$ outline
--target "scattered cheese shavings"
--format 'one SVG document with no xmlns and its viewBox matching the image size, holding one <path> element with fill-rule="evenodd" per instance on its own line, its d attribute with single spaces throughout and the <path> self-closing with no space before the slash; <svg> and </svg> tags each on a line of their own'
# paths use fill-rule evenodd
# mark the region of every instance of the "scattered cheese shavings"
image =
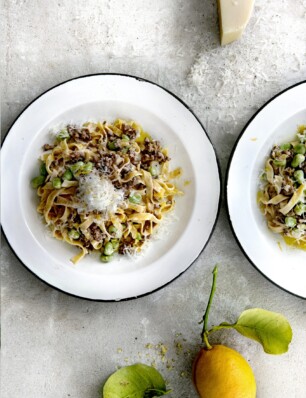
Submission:
<svg viewBox="0 0 306 398">
<path fill-rule="evenodd" d="M 249 117 L 254 110 L 247 109 L 251 104 L 262 103 L 263 99 L 267 99 L 278 92 L 296 82 L 301 80 L 306 71 L 305 34 L 301 34 L 302 31 L 306 32 L 305 17 L 302 16 L 302 7 L 297 8 L 295 14 L 286 12 L 286 8 L 290 7 L 290 1 L 286 0 L 281 4 L 277 3 L 274 7 L 265 7 L 255 2 L 254 17 L 249 22 L 247 35 L 240 41 L 236 42 L 229 46 L 220 47 L 215 44 L 206 42 L 202 46 L 190 69 L 187 80 L 193 89 L 185 89 L 184 98 L 198 114 L 211 109 L 220 110 L 214 124 L 221 119 L 223 125 L 225 120 L 231 128 L 241 117 L 243 112 Z M 210 133 L 210 119 L 203 122 Z M 284 29 L 283 26 L 290 26 L 289 30 Z M 229 116 L 232 112 L 233 117 L 231 121 Z M 239 119 L 236 111 L 239 107 Z M 227 132 L 234 130 L 228 127 Z M 281 11 L 277 12 L 280 6 Z"/>
</svg>

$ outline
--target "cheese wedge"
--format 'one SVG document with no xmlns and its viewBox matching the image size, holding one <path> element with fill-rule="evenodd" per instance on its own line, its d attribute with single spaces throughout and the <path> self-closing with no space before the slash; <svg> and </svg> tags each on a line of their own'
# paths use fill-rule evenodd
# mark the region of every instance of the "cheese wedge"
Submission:
<svg viewBox="0 0 306 398">
<path fill-rule="evenodd" d="M 234 41 L 240 38 L 251 16 L 254 4 L 254 0 L 218 0 L 219 21 L 221 41 L 221 45 L 225 45 Z"/>
</svg>

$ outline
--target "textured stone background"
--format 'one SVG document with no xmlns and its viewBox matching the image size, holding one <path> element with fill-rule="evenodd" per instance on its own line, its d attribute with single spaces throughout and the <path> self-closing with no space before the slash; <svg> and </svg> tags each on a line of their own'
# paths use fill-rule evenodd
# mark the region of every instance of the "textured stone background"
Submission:
<svg viewBox="0 0 306 398">
<path fill-rule="evenodd" d="M 217 12 L 215 1 L 203 0 L 136 0 L 132 1 L 114 0 L 3 0 L 1 10 L 4 41 L 2 63 L 2 126 L 3 136 L 21 110 L 38 95 L 53 85 L 79 75 L 100 72 L 119 72 L 138 75 L 163 85 L 188 103 L 204 123 L 216 148 L 224 177 L 231 149 L 239 133 L 252 114 L 274 94 L 306 77 L 306 0 L 257 0 L 252 19 L 241 41 L 221 49 L 218 42 Z M 175 397 L 191 398 L 196 396 L 190 377 L 192 359 L 198 348 L 200 328 L 197 322 L 201 318 L 209 291 L 212 266 L 220 262 L 218 289 L 210 322 L 231 321 L 245 308 L 255 306 L 282 312 L 292 323 L 294 338 L 288 353 L 279 357 L 264 355 L 260 346 L 239 336 L 233 332 L 221 333 L 213 338 L 240 350 L 254 369 L 258 386 L 258 398 L 305 397 L 306 351 L 306 302 L 290 295 L 271 284 L 248 263 L 232 236 L 223 204 L 215 232 L 204 253 L 186 273 L 164 289 L 144 298 L 120 303 L 96 303 L 69 297 L 50 288 L 30 274 L 13 255 L 6 242 L 2 238 L 2 374 L 1 397 L 6 398 L 59 398 L 99 398 L 99 390 L 105 378 L 119 366 L 136 362 L 154 363 L 167 379 Z M 167 346 L 166 361 L 160 353 L 159 342 Z M 171 370 L 167 368 L 167 361 L 174 366 Z M 148 342 L 154 346 L 146 349 Z"/>
</svg>

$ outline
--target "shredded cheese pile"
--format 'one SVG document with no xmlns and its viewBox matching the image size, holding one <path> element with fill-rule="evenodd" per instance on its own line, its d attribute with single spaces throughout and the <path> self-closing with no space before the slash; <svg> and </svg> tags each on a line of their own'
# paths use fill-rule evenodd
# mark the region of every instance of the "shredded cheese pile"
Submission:
<svg viewBox="0 0 306 398">
<path fill-rule="evenodd" d="M 79 210 L 86 211 L 96 211 L 108 213 L 115 213 L 119 205 L 123 202 L 124 198 L 124 194 L 123 190 L 119 189 L 115 189 L 111 181 L 105 178 L 100 176 L 97 172 L 93 172 L 88 175 L 82 176 L 79 180 L 78 196 L 80 200 Z"/>
</svg>

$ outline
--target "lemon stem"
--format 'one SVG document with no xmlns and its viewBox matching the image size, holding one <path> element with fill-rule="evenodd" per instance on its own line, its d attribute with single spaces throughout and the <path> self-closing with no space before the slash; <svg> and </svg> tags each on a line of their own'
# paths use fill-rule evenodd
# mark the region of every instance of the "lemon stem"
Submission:
<svg viewBox="0 0 306 398">
<path fill-rule="evenodd" d="M 212 347 L 209 342 L 208 339 L 208 335 L 206 331 L 203 335 L 203 341 L 205 344 L 208 350 L 212 349 Z"/>
<path fill-rule="evenodd" d="M 218 268 L 216 264 L 213 270 L 213 280 L 210 294 L 207 306 L 203 317 L 203 321 L 204 323 L 201 335 L 203 343 L 207 346 L 208 350 L 212 348 L 208 340 L 208 326 L 207 328 L 208 322 L 208 318 L 212 301 L 216 288 L 216 281 L 218 272 Z"/>
</svg>

